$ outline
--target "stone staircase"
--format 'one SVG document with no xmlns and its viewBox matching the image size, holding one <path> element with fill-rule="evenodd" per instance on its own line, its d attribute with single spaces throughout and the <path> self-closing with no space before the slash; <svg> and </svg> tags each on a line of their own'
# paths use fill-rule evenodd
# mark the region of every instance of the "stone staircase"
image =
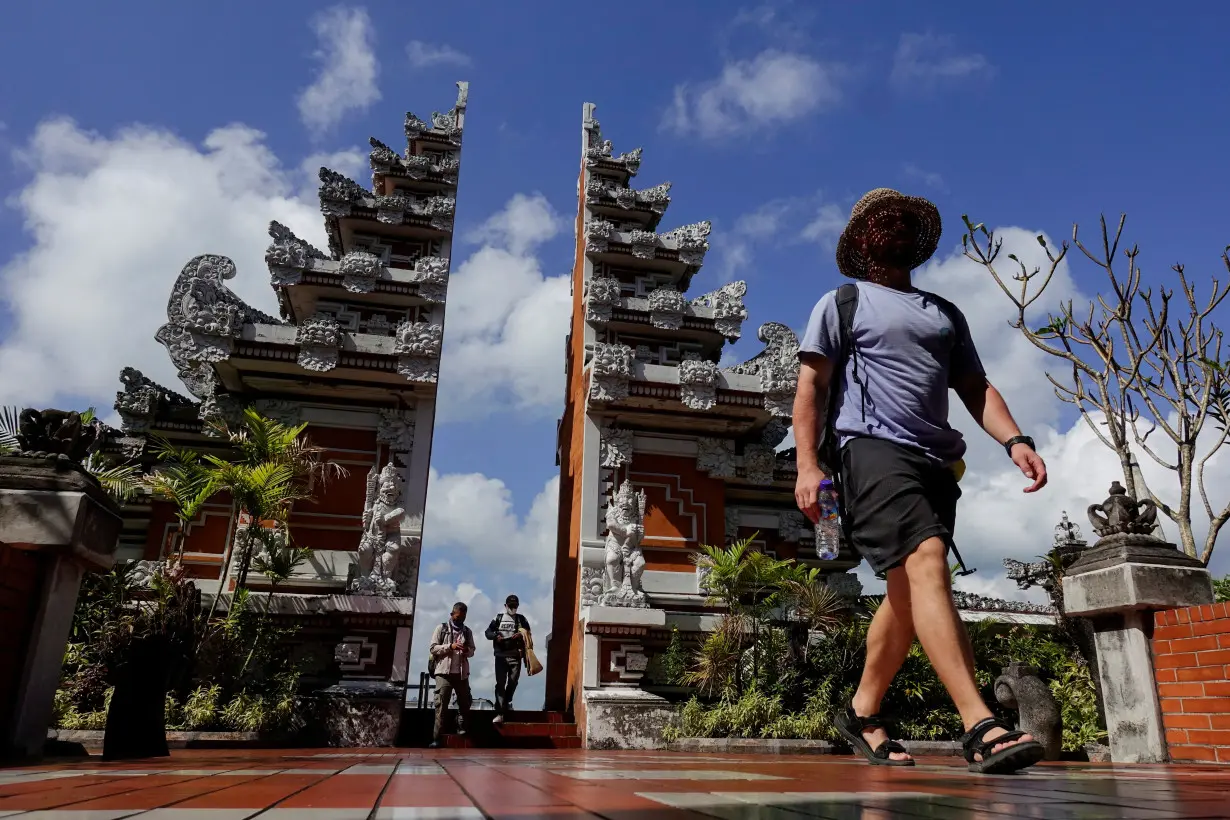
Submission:
<svg viewBox="0 0 1230 820">
<path fill-rule="evenodd" d="M 582 747 L 576 723 L 571 722 L 564 713 L 537 711 L 512 711 L 502 726 L 493 726 L 494 712 L 487 710 L 471 712 L 466 735 L 445 734 L 445 744 L 449 748 L 569 749 Z"/>
</svg>

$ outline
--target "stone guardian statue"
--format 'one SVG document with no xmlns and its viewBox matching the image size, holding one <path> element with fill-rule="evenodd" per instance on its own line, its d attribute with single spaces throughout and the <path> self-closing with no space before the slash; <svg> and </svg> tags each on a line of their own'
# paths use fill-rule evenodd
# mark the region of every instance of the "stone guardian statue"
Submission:
<svg viewBox="0 0 1230 820">
<path fill-rule="evenodd" d="M 404 510 L 398 503 L 401 495 L 401 478 L 395 465 L 391 463 L 378 472 L 375 466 L 368 474 L 366 502 L 363 517 L 363 529 L 359 549 L 359 572 L 350 586 L 353 593 L 394 597 L 398 594 L 395 572 L 402 543 L 401 526 Z"/>
<path fill-rule="evenodd" d="M 645 562 L 640 544 L 644 536 L 644 517 L 647 505 L 645 491 L 635 492 L 630 481 L 625 480 L 607 508 L 606 521 L 608 532 L 605 543 L 606 585 L 601 600 L 601 605 L 649 608 L 641 583 Z"/>
</svg>

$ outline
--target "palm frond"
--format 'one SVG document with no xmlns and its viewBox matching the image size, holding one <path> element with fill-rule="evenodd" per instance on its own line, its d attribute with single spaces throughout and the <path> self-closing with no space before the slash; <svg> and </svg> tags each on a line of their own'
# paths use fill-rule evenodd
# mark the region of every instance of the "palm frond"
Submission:
<svg viewBox="0 0 1230 820">
<path fill-rule="evenodd" d="M 109 495 L 120 503 L 126 503 L 138 495 L 145 486 L 138 466 L 130 465 L 106 466 L 95 452 L 82 465 L 93 475 Z"/>
<path fill-rule="evenodd" d="M 0 408 L 0 455 L 15 452 L 20 448 L 17 436 L 19 429 L 19 419 L 21 411 L 17 406 L 5 406 Z"/>
</svg>

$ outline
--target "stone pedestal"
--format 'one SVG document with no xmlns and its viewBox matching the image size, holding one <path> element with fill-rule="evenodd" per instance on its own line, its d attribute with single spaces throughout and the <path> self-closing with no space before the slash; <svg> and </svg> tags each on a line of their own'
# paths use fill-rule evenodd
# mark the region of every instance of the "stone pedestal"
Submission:
<svg viewBox="0 0 1230 820">
<path fill-rule="evenodd" d="M 1210 576 L 1201 562 L 1185 555 L 1171 545 L 1144 534 L 1112 533 L 1087 551 L 1069 568 L 1063 580 L 1064 605 L 1067 615 L 1089 617 L 1094 627 L 1099 677 L 1103 693 L 1112 760 L 1117 763 L 1158 763 L 1167 761 L 1165 734 L 1161 719 L 1150 644 L 1154 611 L 1210 603 L 1213 599 Z"/>
<path fill-rule="evenodd" d="M 122 522 L 118 508 L 89 474 L 67 457 L 0 456 L 0 572 L 0 674 L 0 755 L 18 758 L 40 756 L 44 745 L 82 576 L 87 571 L 105 571 L 113 565 Z"/>
</svg>

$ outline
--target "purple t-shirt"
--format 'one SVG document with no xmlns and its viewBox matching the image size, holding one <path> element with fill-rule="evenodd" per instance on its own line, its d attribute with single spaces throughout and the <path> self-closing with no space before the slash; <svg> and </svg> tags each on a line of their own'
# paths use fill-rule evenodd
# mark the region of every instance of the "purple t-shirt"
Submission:
<svg viewBox="0 0 1230 820">
<path fill-rule="evenodd" d="M 958 315 L 957 328 L 931 296 L 921 291 L 904 292 L 867 282 L 858 282 L 859 300 L 853 322 L 853 354 L 841 377 L 841 392 L 834 425 L 842 443 L 856 436 L 868 436 L 918 448 L 945 465 L 962 459 L 966 449 L 962 434 L 949 425 L 949 386 L 956 376 L 972 373 L 980 376 L 985 374 L 963 316 Z M 836 360 L 840 352 L 840 330 L 835 291 L 827 293 L 814 307 L 800 346 L 800 359 L 812 354 Z"/>
</svg>

